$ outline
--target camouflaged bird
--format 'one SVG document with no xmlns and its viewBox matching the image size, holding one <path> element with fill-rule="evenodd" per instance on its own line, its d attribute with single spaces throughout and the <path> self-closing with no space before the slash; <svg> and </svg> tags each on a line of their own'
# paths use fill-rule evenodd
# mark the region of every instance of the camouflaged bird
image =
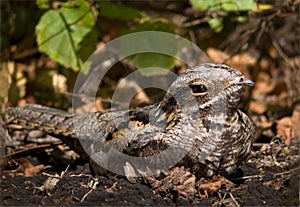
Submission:
<svg viewBox="0 0 300 207">
<path fill-rule="evenodd" d="M 241 72 L 225 65 L 207 63 L 189 69 L 178 77 L 171 85 L 162 101 L 155 105 L 123 111 L 105 112 L 92 112 L 81 115 L 69 113 L 55 109 L 36 105 L 29 105 L 23 108 L 8 108 L 6 115 L 7 122 L 20 124 L 41 130 L 49 134 L 60 138 L 73 149 L 82 156 L 91 155 L 100 152 L 100 157 L 93 158 L 95 162 L 112 147 L 118 151 L 127 155 L 137 157 L 151 157 L 171 148 L 176 149 L 173 154 L 167 154 L 167 158 L 174 158 L 184 152 L 183 159 L 176 164 L 190 167 L 192 171 L 199 175 L 210 176 L 216 174 L 229 175 L 236 172 L 238 167 L 246 158 L 250 152 L 254 137 L 254 128 L 248 116 L 238 109 L 237 105 L 246 86 L 254 86 L 253 82 L 245 77 Z M 108 159 L 105 161 L 112 165 L 113 160 L 117 162 L 120 159 Z M 164 158 L 159 158 L 159 162 L 164 162 Z"/>
</svg>

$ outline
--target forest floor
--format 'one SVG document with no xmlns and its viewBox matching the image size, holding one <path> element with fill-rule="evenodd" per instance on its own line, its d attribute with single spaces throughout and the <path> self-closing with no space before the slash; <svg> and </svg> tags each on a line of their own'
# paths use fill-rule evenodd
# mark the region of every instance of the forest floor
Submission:
<svg viewBox="0 0 300 207">
<path fill-rule="evenodd" d="M 299 206 L 299 180 L 300 176 L 299 153 L 299 139 L 293 139 L 287 146 L 280 137 L 275 137 L 268 143 L 258 142 L 254 143 L 252 152 L 247 161 L 242 164 L 237 174 L 229 178 L 219 176 L 198 179 L 186 169 L 176 167 L 167 171 L 164 175 L 145 178 L 138 181 L 110 173 L 102 176 L 92 176 L 88 163 L 77 158 L 70 166 L 70 161 L 75 156 L 62 145 L 41 145 L 29 144 L 22 150 L 17 153 L 6 154 L 6 158 L 2 164 L 1 189 L 1 204 L 7 206 L 34 206 L 38 205 L 55 206 L 135 206 L 187 206 L 191 205 L 200 206 Z M 14 126 L 9 131 L 12 136 L 21 136 L 25 134 L 52 138 L 36 130 L 30 131 Z"/>
</svg>

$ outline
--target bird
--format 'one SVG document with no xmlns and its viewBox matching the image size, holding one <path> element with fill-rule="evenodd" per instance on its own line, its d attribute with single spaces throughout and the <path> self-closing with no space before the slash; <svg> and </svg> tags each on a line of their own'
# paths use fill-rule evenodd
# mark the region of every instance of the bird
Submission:
<svg viewBox="0 0 300 207">
<path fill-rule="evenodd" d="M 5 117 L 7 123 L 14 123 L 41 130 L 51 135 L 59 138 L 83 157 L 89 157 L 100 166 L 117 173 L 127 173 L 133 171 L 134 176 L 150 173 L 156 173 L 162 168 L 169 168 L 173 166 L 184 165 L 200 176 L 210 177 L 216 174 L 227 176 L 236 173 L 237 169 L 250 153 L 254 139 L 255 129 L 249 117 L 237 107 L 246 86 L 254 86 L 254 82 L 244 76 L 240 71 L 223 64 L 204 63 L 188 69 L 173 82 L 160 102 L 152 105 L 128 110 L 101 112 L 91 112 L 79 115 L 52 108 L 39 105 L 30 104 L 24 107 L 11 107 L 7 109 Z"/>
</svg>

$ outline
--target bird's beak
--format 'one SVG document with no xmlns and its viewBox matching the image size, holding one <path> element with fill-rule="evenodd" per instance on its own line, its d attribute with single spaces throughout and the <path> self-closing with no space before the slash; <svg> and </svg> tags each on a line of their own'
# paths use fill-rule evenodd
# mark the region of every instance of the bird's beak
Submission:
<svg viewBox="0 0 300 207">
<path fill-rule="evenodd" d="M 255 86 L 254 85 L 256 84 L 254 82 L 244 76 L 239 78 L 238 78 L 236 82 L 236 84 L 241 85 Z"/>
</svg>

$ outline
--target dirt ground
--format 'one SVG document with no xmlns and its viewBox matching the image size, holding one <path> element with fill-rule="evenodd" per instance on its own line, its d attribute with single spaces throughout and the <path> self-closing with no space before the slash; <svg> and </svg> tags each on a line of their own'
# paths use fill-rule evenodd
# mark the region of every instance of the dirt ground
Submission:
<svg viewBox="0 0 300 207">
<path fill-rule="evenodd" d="M 92 176 L 90 171 L 89 164 L 79 159 L 71 163 L 70 158 L 66 159 L 66 149 L 59 149 L 61 145 L 49 147 L 47 152 L 46 147 L 33 150 L 26 150 L 20 154 L 14 154 L 6 158 L 2 166 L 1 187 L 1 203 L 5 206 L 35 206 L 39 205 L 48 206 L 143 206 L 269 206 L 299 206 L 299 179 L 300 175 L 299 160 L 299 140 L 294 139 L 289 146 L 285 145 L 280 138 L 275 138 L 269 143 L 255 143 L 251 154 L 247 162 L 242 165 L 236 175 L 229 178 L 225 178 L 221 176 L 215 176 L 209 179 L 205 178 L 198 179 L 187 170 L 182 167 L 176 167 L 167 171 L 163 175 L 135 180 L 109 173 L 103 176 Z M 29 133 L 23 129 L 13 129 L 14 134 Z"/>
</svg>

